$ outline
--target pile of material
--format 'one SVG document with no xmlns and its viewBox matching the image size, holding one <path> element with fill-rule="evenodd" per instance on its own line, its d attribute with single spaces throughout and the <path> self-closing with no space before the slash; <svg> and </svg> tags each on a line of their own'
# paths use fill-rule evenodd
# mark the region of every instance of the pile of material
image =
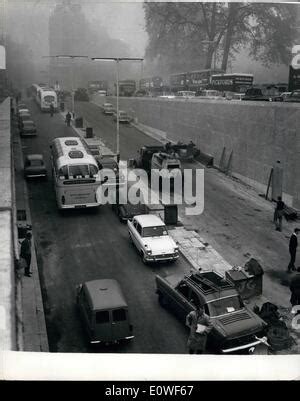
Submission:
<svg viewBox="0 0 300 401">
<path fill-rule="evenodd" d="M 255 314 L 256 313 L 268 324 L 267 329 L 267 338 L 272 350 L 274 351 L 278 351 L 292 347 L 291 346 L 293 341 L 289 333 L 289 330 L 286 324 L 282 319 L 278 311 L 278 307 L 270 302 L 265 302 L 262 306 L 260 310 L 257 306 L 254 310 Z"/>
</svg>

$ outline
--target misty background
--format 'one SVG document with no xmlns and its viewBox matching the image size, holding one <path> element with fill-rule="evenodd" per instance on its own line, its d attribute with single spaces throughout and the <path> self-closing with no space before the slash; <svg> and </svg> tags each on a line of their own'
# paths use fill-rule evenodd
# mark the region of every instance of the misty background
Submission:
<svg viewBox="0 0 300 401">
<path fill-rule="evenodd" d="M 132 2 L 114 2 L 91 0 L 22 0 L 1 0 L 2 28 L 8 50 L 8 68 L 19 86 L 26 86 L 34 82 L 47 82 L 52 84 L 54 79 L 63 80 L 66 87 L 70 87 L 70 60 L 59 60 L 46 57 L 61 54 L 67 54 L 86 55 L 90 57 L 144 57 L 149 37 L 146 30 L 145 14 L 142 1 Z M 266 68 L 258 62 L 248 58 L 247 49 L 242 49 L 238 56 L 229 63 L 227 72 L 240 72 L 254 74 L 255 83 L 268 82 L 288 82 L 288 65 L 274 65 L 270 68 Z M 115 66 L 113 62 L 94 62 L 90 60 L 78 59 L 74 61 L 75 67 L 75 86 L 80 87 L 86 87 L 88 80 L 104 79 L 111 82 L 115 82 Z M 120 79 L 134 78 L 138 80 L 142 77 L 159 75 L 156 64 L 147 59 L 142 63 L 122 62 L 120 69 Z M 55 76 L 52 71 L 60 71 Z"/>
</svg>

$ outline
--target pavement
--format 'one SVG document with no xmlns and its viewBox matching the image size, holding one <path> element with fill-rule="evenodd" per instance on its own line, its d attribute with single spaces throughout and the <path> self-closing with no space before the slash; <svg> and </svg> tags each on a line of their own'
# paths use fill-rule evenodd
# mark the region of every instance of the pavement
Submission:
<svg viewBox="0 0 300 401">
<path fill-rule="evenodd" d="M 19 351 L 44 352 L 49 352 L 46 326 L 43 305 L 39 275 L 36 257 L 34 235 L 32 236 L 32 256 L 31 267 L 32 277 L 24 276 L 24 269 L 17 270 L 17 283 L 19 294 L 17 301 L 17 308 L 19 312 L 18 320 L 19 330 Z M 22 227 L 31 226 L 30 209 L 28 199 L 27 186 L 23 174 L 23 152 L 22 145 L 19 133 L 16 127 L 16 122 L 15 120 L 12 127 L 13 139 L 13 151 L 15 175 L 16 205 L 17 213 L 19 217 L 17 224 Z M 19 236 L 19 248 L 24 235 Z"/>
</svg>

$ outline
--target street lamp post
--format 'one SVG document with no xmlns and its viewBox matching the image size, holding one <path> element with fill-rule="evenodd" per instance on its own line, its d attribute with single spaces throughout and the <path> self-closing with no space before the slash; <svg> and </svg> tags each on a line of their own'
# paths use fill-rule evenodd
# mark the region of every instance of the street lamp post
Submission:
<svg viewBox="0 0 300 401">
<path fill-rule="evenodd" d="M 116 63 L 116 87 L 117 85 L 116 94 L 117 97 L 116 102 L 117 124 L 116 143 L 117 141 L 116 146 L 117 162 L 119 163 L 120 159 L 120 145 L 119 124 L 119 65 L 120 61 L 141 61 L 141 62 L 145 59 L 141 58 L 121 57 L 92 57 L 91 59 L 94 61 L 115 61 Z"/>
<path fill-rule="evenodd" d="M 55 55 L 53 56 L 44 56 L 44 58 L 48 58 L 65 59 L 70 59 L 72 60 L 71 69 L 71 81 L 72 91 L 71 90 L 72 97 L 72 101 L 71 99 L 72 104 L 71 104 L 73 119 L 75 116 L 75 102 L 74 95 L 75 97 L 74 78 L 74 59 L 81 58 L 88 58 L 88 56 L 76 55 Z"/>
</svg>

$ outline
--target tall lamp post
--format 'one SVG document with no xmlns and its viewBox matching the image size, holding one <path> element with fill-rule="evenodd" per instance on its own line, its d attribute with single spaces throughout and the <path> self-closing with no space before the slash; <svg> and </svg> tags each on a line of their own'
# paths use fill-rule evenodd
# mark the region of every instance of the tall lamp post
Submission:
<svg viewBox="0 0 300 401">
<path fill-rule="evenodd" d="M 88 57 L 89 56 L 77 55 L 56 55 L 52 56 L 43 56 L 46 58 L 66 59 L 70 59 L 72 60 L 71 76 L 72 94 L 72 104 L 71 109 L 72 107 L 72 113 L 74 119 L 75 113 L 74 98 L 75 94 L 74 81 L 74 59 L 83 58 L 87 59 Z"/>
<path fill-rule="evenodd" d="M 117 162 L 119 163 L 120 159 L 120 145 L 119 124 L 119 65 L 120 61 L 141 61 L 141 62 L 145 59 L 141 58 L 119 57 L 92 57 L 91 59 L 94 61 L 115 61 L 116 63 L 116 84 L 117 88 L 116 93 L 117 99 L 116 103 L 117 121 L 116 145 Z"/>
</svg>

